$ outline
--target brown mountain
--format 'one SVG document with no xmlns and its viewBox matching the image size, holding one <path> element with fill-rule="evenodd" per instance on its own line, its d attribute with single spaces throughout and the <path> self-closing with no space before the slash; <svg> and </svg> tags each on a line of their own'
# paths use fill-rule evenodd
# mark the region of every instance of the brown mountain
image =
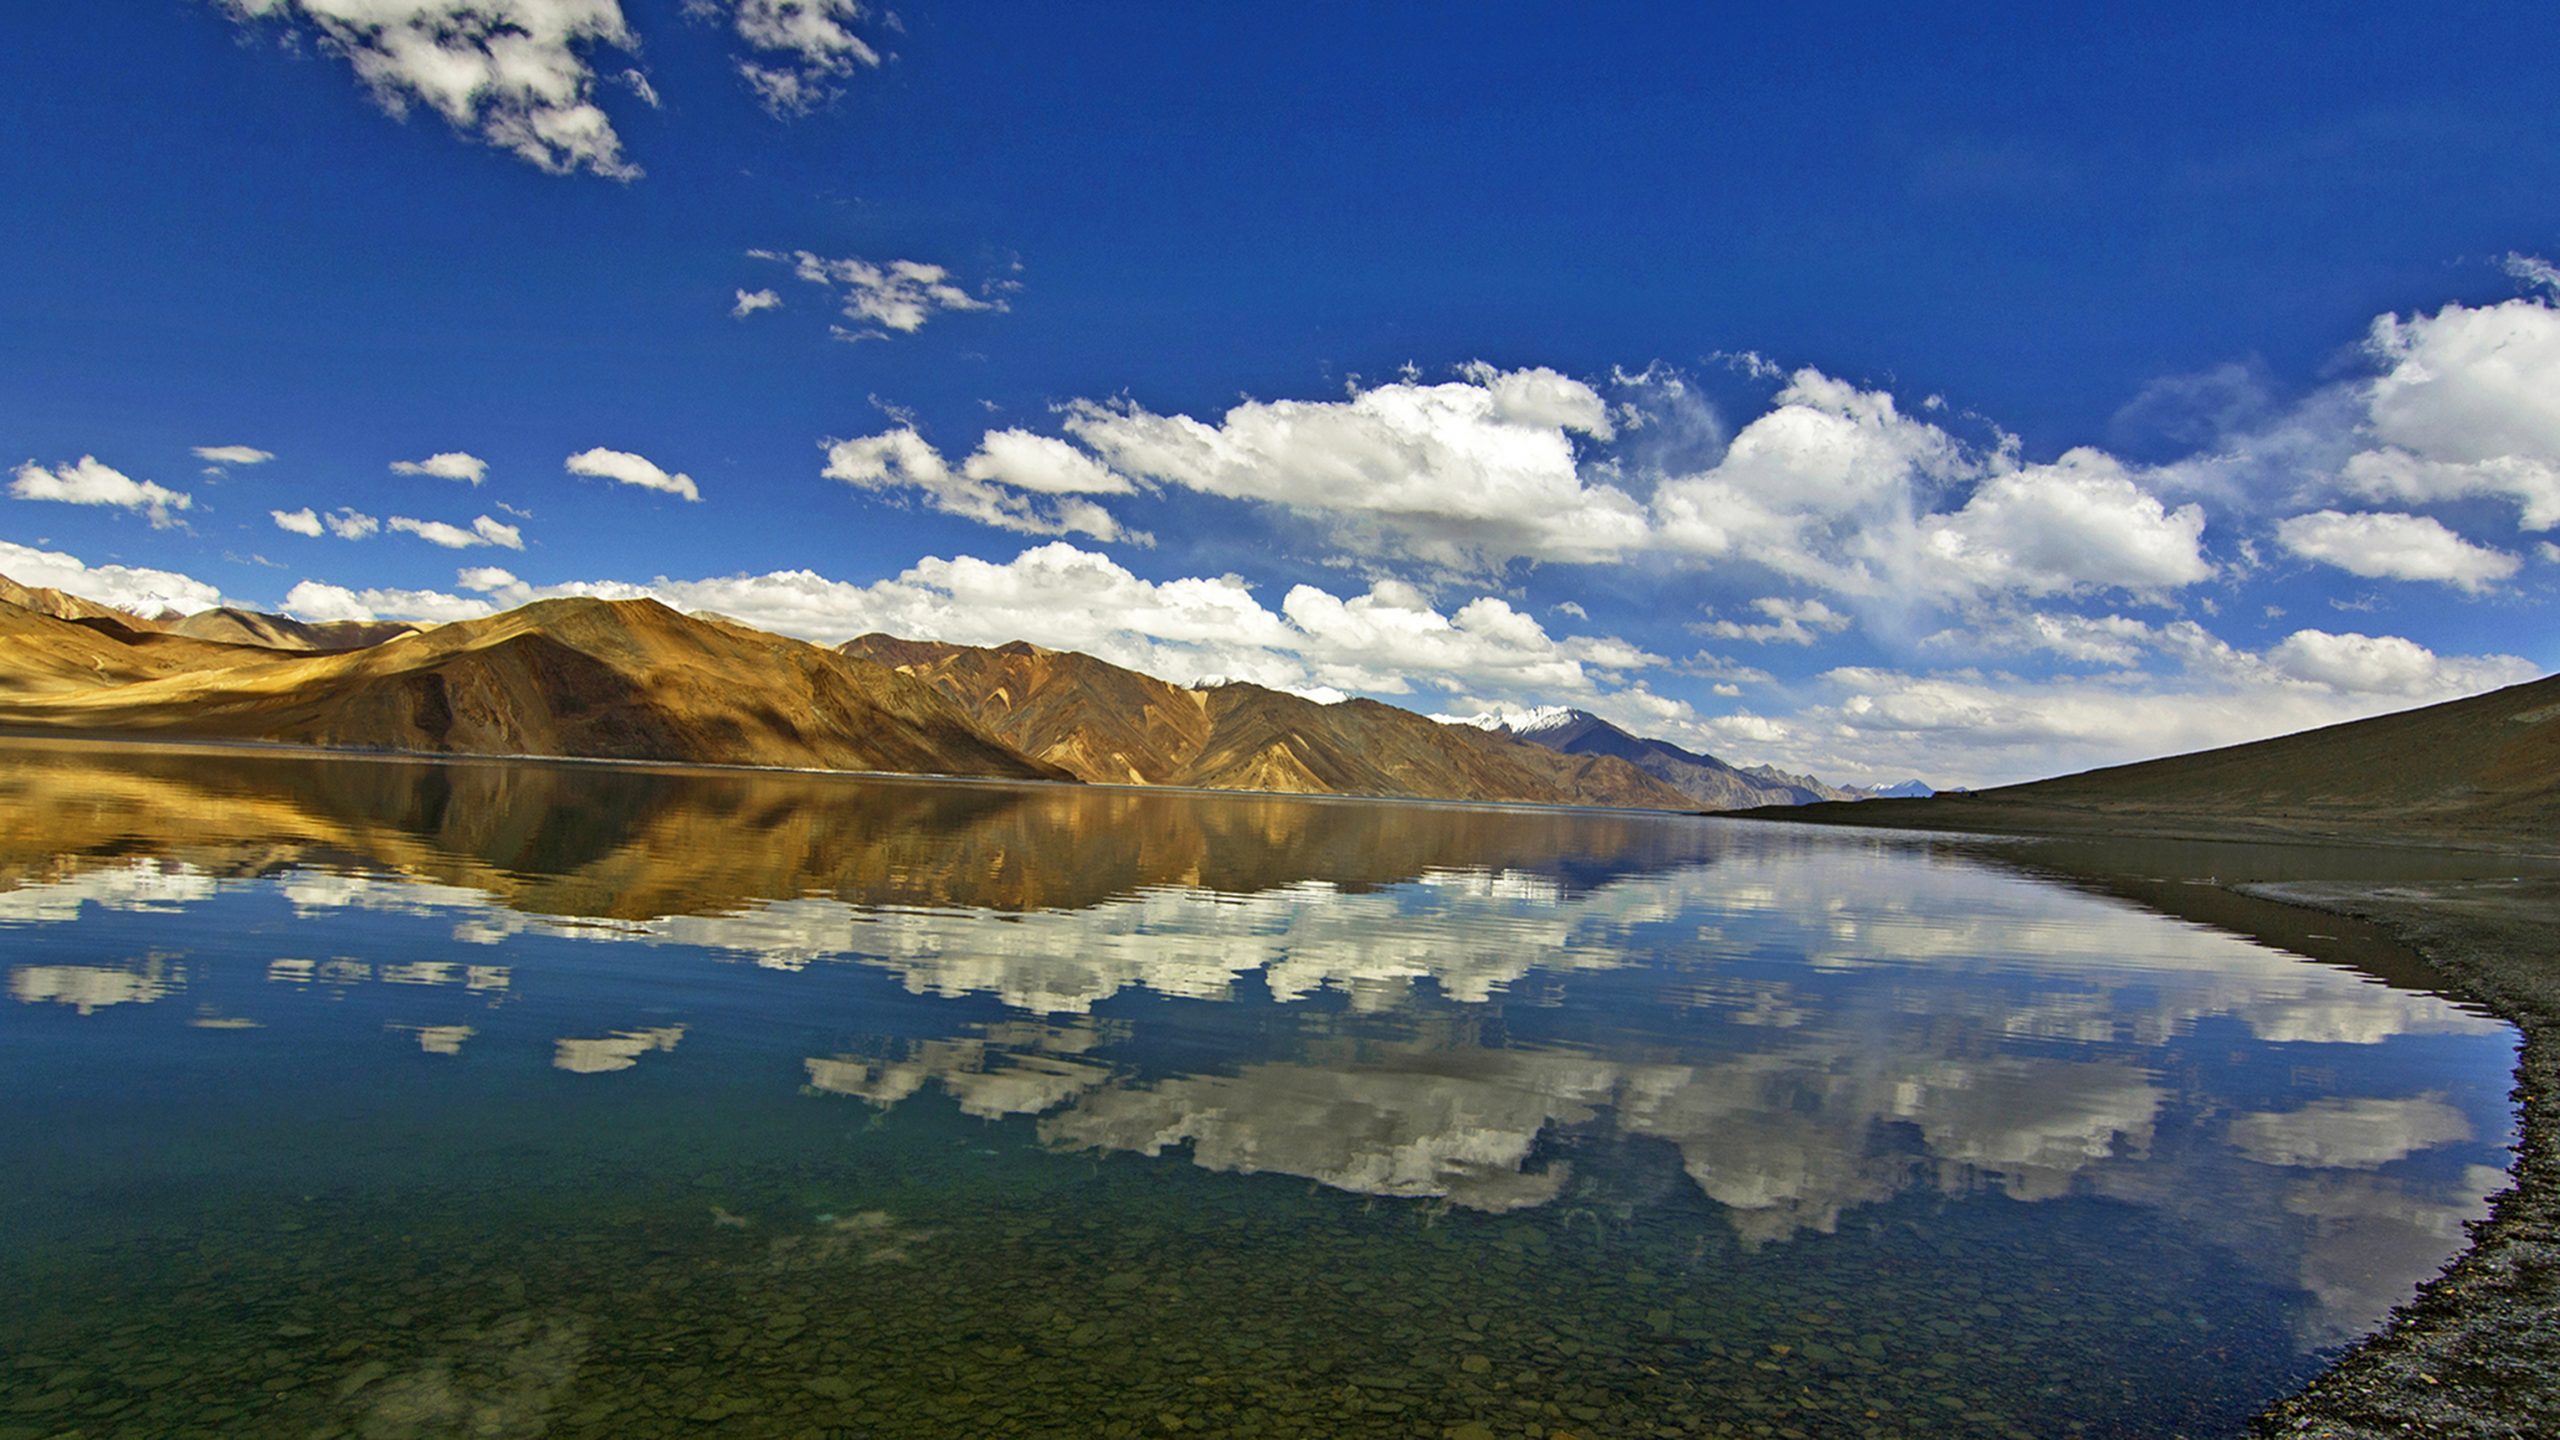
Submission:
<svg viewBox="0 0 2560 1440">
<path fill-rule="evenodd" d="M 687 617 L 656 602 L 582 599 L 545 600 L 489 619 L 454 623 L 351 652 L 306 654 L 143 634 L 96 621 L 86 626 L 15 609 L 0 660 L 0 674 L 33 676 L 27 685 L 0 685 L 0 723 L 50 728 L 472 754 L 520 754 L 1033 778 L 1066 778 L 987 735 L 932 689 L 894 671 L 798 641 Z M 82 665 L 105 684 L 79 684 Z"/>
<path fill-rule="evenodd" d="M 1024 752 L 1094 782 L 1285 792 L 1693 809 L 1690 798 L 1615 757 L 1567 755 L 1363 699 L 1327 705 L 1245 683 L 1188 689 L 1075 652 L 1053 651 L 1020 642 L 990 649 L 868 635 L 846 643 L 842 651 L 903 669 L 935 686 L 993 733 Z"/>
<path fill-rule="evenodd" d="M 349 621 L 303 622 L 281 615 L 222 606 L 169 621 L 163 628 L 174 634 L 224 643 L 297 651 L 336 651 L 362 648 L 425 630 L 425 626 L 401 621 Z"/>
<path fill-rule="evenodd" d="M 0 599 L 0 706 L 54 695 L 89 693 L 168 676 L 220 668 L 226 664 L 257 663 L 262 654 L 165 633 L 120 612 L 70 619 Z"/>
<path fill-rule="evenodd" d="M 2560 675 L 2466 699 L 2242 745 L 1969 793 L 1757 812 L 1775 818 L 1856 824 L 1988 831 L 2330 835 L 2367 840 L 2403 838 L 2461 842 L 2524 839 L 2545 850 L 2560 843 Z"/>
</svg>

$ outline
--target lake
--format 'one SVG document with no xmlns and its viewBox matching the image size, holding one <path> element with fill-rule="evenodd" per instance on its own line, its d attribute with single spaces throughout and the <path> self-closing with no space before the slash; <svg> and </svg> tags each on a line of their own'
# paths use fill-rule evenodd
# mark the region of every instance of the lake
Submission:
<svg viewBox="0 0 2560 1440">
<path fill-rule="evenodd" d="M 1104 1436 L 2155 1436 L 2229 1433 L 2383 1318 L 2457 1251 L 2509 1163 L 2514 1032 L 2441 997 L 1902 837 L 1638 814 L 0 742 L 0 1154 L 0 1439 L 82 1434 Z"/>
</svg>

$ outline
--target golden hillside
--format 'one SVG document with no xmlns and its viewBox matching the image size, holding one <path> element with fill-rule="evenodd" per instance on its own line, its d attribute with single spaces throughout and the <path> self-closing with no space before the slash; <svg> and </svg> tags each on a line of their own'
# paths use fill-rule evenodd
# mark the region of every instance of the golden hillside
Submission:
<svg viewBox="0 0 2560 1440">
<path fill-rule="evenodd" d="M 1086 656 L 1019 643 L 985 649 L 869 635 L 843 645 L 843 651 L 902 668 L 940 689 L 988 730 L 1022 751 L 1092 782 L 1188 786 L 1215 789 L 1688 809 L 1689 798 L 1618 758 L 1564 754 L 1472 728 L 1442 725 L 1414 712 L 1362 699 L 1328 705 L 1245 683 L 1190 689 Z"/>
<path fill-rule="evenodd" d="M 988 736 L 930 688 L 890 670 L 794 640 L 686 617 L 656 602 L 579 599 L 545 600 L 493 618 L 449 624 L 353 652 L 302 654 L 66 622 L 11 607 L 0 646 L 0 724 L 57 730 L 234 739 L 445 753 L 542 755 L 1028 778 L 1065 778 Z"/>
</svg>

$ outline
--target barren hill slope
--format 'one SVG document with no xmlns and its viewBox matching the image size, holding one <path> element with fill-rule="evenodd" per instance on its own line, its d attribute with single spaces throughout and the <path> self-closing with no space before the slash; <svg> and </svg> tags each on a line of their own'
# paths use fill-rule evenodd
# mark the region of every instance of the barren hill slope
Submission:
<svg viewBox="0 0 2560 1440">
<path fill-rule="evenodd" d="M 2526 838 L 2546 847 L 2560 845 L 2560 675 L 2461 700 L 2247 744 L 1965 794 L 1764 812 L 1772 818 L 1921 828 L 2249 833 L 2330 834 L 2360 838 Z"/>
<path fill-rule="evenodd" d="M 1440 724 L 1415 713 L 1363 699 L 1329 705 L 1243 683 L 1192 690 L 1086 656 L 1018 643 L 989 649 L 871 635 L 846 643 L 843 650 L 906 669 L 928 681 L 1014 747 L 1092 781 L 1278 792 L 1692 808 L 1690 798 L 1616 758 L 1562 754 L 1504 736 Z"/>
<path fill-rule="evenodd" d="M 302 622 L 283 615 L 220 606 L 166 623 L 165 629 L 174 634 L 231 644 L 245 644 L 293 651 L 335 651 L 361 648 L 424 630 L 425 626 L 401 621 L 353 621 Z"/>
<path fill-rule="evenodd" d="M 691 619 L 653 601 L 547 600 L 489 619 L 454 623 L 350 653 L 310 654 L 204 645 L 225 659 L 74 693 L 57 683 L 42 693 L 0 691 L 0 724 L 475 754 L 525 754 L 1035 778 L 1066 778 L 987 735 L 929 687 L 889 670 L 814 646 L 740 627 Z M 17 671 L 21 654 L 46 657 L 74 645 L 50 633 L 37 643 L 0 650 L 0 673 Z"/>
<path fill-rule="evenodd" d="M 1092 782 L 1147 784 L 1186 783 L 1174 779 L 1207 742 L 1211 728 L 1206 692 L 1191 690 L 1075 652 L 1054 651 L 1022 642 L 990 648 L 907 640 L 872 633 L 844 644 L 841 651 L 912 673 L 955 701 L 981 725 L 1016 748 Z"/>
<path fill-rule="evenodd" d="M 264 661 L 268 653 L 167 634 L 105 607 L 91 607 L 103 613 L 93 618 L 67 618 L 0 599 L 0 706 L 52 695 L 92 692 L 172 675 Z"/>
</svg>

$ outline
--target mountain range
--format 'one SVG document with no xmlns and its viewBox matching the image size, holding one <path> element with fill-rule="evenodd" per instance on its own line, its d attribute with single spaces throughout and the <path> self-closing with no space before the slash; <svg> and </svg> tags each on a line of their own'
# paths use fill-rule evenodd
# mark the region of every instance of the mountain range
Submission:
<svg viewBox="0 0 2560 1440">
<path fill-rule="evenodd" d="M 1081 655 L 1018 643 L 989 649 L 869 636 L 832 650 L 707 615 L 685 615 L 650 600 L 547 599 L 501 615 L 425 628 L 404 624 L 314 624 L 237 609 L 145 618 L 67 594 L 0 583 L 0 726 L 57 733 L 260 741 L 388 751 L 596 758 L 1263 791 L 1673 809 L 1697 809 L 1695 799 L 1616 755 L 1570 753 L 1364 700 L 1327 704 L 1245 683 L 1184 687 Z"/>
<path fill-rule="evenodd" d="M 1744 768 L 1657 738 L 1640 737 L 1586 711 L 1562 707 L 1545 707 L 1521 712 L 1490 712 L 1468 717 L 1439 717 L 1445 722 L 1512 736 L 1568 754 L 1620 757 L 1686 795 L 1698 809 L 1725 810 L 1887 797 L 1927 796 L 1937 792 L 1917 779 L 1878 789 L 1831 786 L 1809 775 L 1791 774 L 1766 765 Z"/>
<path fill-rule="evenodd" d="M 1315 794 L 1355 794 L 1695 809 L 1688 796 L 1618 757 L 1565 754 L 1500 735 L 1443 725 L 1419 714 L 1363 699 L 1328 704 L 1242 682 L 1186 688 L 1084 655 L 1019 643 L 990 648 L 905 640 L 874 634 L 845 643 L 842 652 L 898 668 L 929 683 L 1005 743 L 1089 782 Z"/>
</svg>

